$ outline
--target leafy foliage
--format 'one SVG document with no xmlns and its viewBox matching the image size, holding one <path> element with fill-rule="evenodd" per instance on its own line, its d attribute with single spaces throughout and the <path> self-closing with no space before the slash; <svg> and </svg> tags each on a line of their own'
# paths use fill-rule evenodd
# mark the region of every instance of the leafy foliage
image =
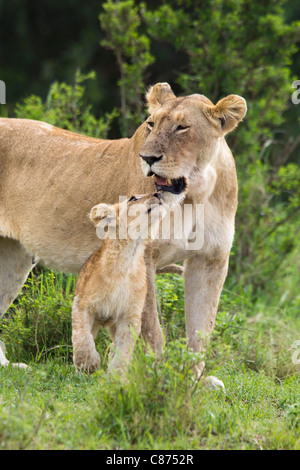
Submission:
<svg viewBox="0 0 300 470">
<path fill-rule="evenodd" d="M 75 278 L 40 274 L 41 277 L 29 279 L 24 293 L 10 311 L 11 321 L 1 323 L 12 360 L 31 359 L 28 371 L 11 368 L 0 368 L 1 384 L 0 417 L 0 449 L 7 449 L 171 449 L 299 449 L 299 367 L 291 362 L 291 346 L 299 326 L 299 316 L 292 319 L 292 311 L 267 307 L 263 304 L 252 306 L 251 295 L 241 296 L 227 290 L 223 293 L 216 327 L 206 353 L 207 374 L 216 375 L 226 383 L 226 393 L 208 390 L 194 378 L 193 367 L 201 357 L 186 348 L 185 339 L 175 336 L 175 331 L 181 332 L 181 319 L 177 310 L 181 299 L 175 298 L 182 290 L 182 280 L 176 276 L 168 276 L 165 288 L 163 282 L 159 282 L 158 298 L 164 297 L 162 311 L 169 344 L 162 357 L 158 358 L 150 351 L 145 351 L 142 343 L 138 342 L 126 381 L 106 374 L 107 337 L 98 337 L 98 347 L 102 360 L 102 369 L 95 374 L 77 374 L 71 363 L 70 330 L 70 310 Z M 28 352 L 37 345 L 38 349 L 29 359 Z"/>
<path fill-rule="evenodd" d="M 7 345 L 10 357 L 15 357 L 16 362 L 20 362 L 22 357 L 25 362 L 43 360 L 47 360 L 51 357 L 64 357 L 67 361 L 72 359 L 72 354 L 70 300 L 70 295 L 74 293 L 75 280 L 72 276 L 66 278 L 61 274 L 57 279 L 52 272 L 42 271 L 38 274 L 31 274 L 23 288 L 23 294 L 12 307 L 5 318 L 1 320 L 1 337 Z"/>
<path fill-rule="evenodd" d="M 120 72 L 120 80 L 117 82 L 120 88 L 121 100 L 121 117 L 120 124 L 122 132 L 125 136 L 134 132 L 137 124 L 139 124 L 144 111 L 143 106 L 142 96 L 144 92 L 144 70 L 152 63 L 154 59 L 150 52 L 150 41 L 147 36 L 139 33 L 141 22 L 139 15 L 139 7 L 135 5 L 134 0 L 129 0 L 118 2 L 109 0 L 103 4 L 104 12 L 100 14 L 99 18 L 102 28 L 106 34 L 106 39 L 101 41 L 101 45 L 112 50 L 116 56 L 117 62 Z"/>
<path fill-rule="evenodd" d="M 16 105 L 15 112 L 16 117 L 45 121 L 49 123 L 73 132 L 80 132 L 86 135 L 98 138 L 106 138 L 113 120 L 118 116 L 118 111 L 114 109 L 103 117 L 97 119 L 91 112 L 92 105 L 85 106 L 84 101 L 84 93 L 85 89 L 84 84 L 87 80 L 95 79 L 95 73 L 83 74 L 78 70 L 75 75 L 73 85 L 69 85 L 64 82 L 54 82 L 50 87 L 48 95 L 45 103 L 43 103 L 41 97 L 34 95 L 25 98 L 23 102 Z"/>
<path fill-rule="evenodd" d="M 151 37 L 172 43 L 176 50 L 185 52 L 188 60 L 184 71 L 178 75 L 177 81 L 185 93 L 202 92 L 214 102 L 230 93 L 240 94 L 247 99 L 248 111 L 244 122 L 237 131 L 228 137 L 229 144 L 236 159 L 240 190 L 236 242 L 231 267 L 231 274 L 237 274 L 238 280 L 254 287 L 254 291 L 264 289 L 272 274 L 279 269 L 287 253 L 293 250 L 299 251 L 299 245 L 295 233 L 300 222 L 298 209 L 300 200 L 296 186 L 290 183 L 290 197 L 286 198 L 286 172 L 293 173 L 293 181 L 299 181 L 299 167 L 295 164 L 285 167 L 291 154 L 292 137 L 287 145 L 278 139 L 279 126 L 283 125 L 291 97 L 292 74 L 289 67 L 300 36 L 300 22 L 285 23 L 283 6 L 285 1 L 255 2 L 248 0 L 226 2 L 219 0 L 185 2 L 174 0 L 153 10 L 144 10 L 144 17 Z"/>
</svg>

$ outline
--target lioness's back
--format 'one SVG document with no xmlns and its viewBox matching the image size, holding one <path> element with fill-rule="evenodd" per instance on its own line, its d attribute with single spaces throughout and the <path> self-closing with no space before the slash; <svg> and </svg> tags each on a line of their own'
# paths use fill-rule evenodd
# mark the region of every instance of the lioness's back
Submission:
<svg viewBox="0 0 300 470">
<path fill-rule="evenodd" d="M 96 139 L 60 129 L 46 123 L 31 120 L 0 118 L 0 233 L 20 241 L 32 255 L 42 263 L 58 270 L 77 272 L 88 257 L 101 243 L 89 222 L 87 215 L 92 207 L 101 201 L 112 203 L 117 202 L 120 194 L 127 195 L 129 177 L 125 176 L 130 139 L 121 139 L 115 141 Z"/>
</svg>

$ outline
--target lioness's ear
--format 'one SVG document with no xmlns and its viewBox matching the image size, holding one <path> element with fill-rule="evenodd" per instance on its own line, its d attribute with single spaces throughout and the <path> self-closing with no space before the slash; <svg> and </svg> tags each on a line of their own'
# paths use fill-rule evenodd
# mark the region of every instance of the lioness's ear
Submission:
<svg viewBox="0 0 300 470">
<path fill-rule="evenodd" d="M 96 227 L 98 225 L 101 220 L 105 219 L 106 224 L 111 222 L 111 221 L 116 219 L 116 215 L 114 206 L 112 205 L 105 204 L 101 204 L 94 206 L 91 210 L 90 215 L 90 219 Z"/>
<path fill-rule="evenodd" d="M 212 117 L 219 120 L 221 128 L 225 134 L 233 130 L 244 117 L 247 111 L 247 106 L 246 101 L 243 97 L 236 95 L 230 95 L 220 100 L 214 107 L 210 108 L 210 113 Z"/>
<path fill-rule="evenodd" d="M 150 88 L 146 94 L 146 99 L 148 103 L 148 108 L 149 114 L 151 114 L 161 107 L 167 100 L 171 99 L 176 98 L 169 84 L 165 82 L 163 83 L 158 83 Z"/>
</svg>

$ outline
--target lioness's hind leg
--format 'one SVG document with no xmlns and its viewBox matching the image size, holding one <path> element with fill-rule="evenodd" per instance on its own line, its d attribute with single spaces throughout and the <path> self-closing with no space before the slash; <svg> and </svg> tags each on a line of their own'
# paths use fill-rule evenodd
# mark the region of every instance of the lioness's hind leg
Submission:
<svg viewBox="0 0 300 470">
<path fill-rule="evenodd" d="M 18 294 L 26 280 L 29 273 L 34 266 L 32 257 L 19 242 L 8 238 L 0 237 L 0 317 L 2 317 Z"/>
<path fill-rule="evenodd" d="M 0 237 L 0 319 L 5 313 L 18 294 L 26 280 L 29 273 L 34 265 L 32 262 L 32 257 L 19 242 L 8 238 Z M 8 365 L 9 363 L 5 356 L 5 348 L 0 346 L 0 365 Z M 23 364 L 12 364 L 17 367 L 27 367 Z"/>
</svg>

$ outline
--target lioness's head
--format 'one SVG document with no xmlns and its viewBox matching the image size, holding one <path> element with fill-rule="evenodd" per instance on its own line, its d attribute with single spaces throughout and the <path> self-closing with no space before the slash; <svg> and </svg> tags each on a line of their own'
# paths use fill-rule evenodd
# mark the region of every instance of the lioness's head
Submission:
<svg viewBox="0 0 300 470">
<path fill-rule="evenodd" d="M 147 133 L 146 140 L 140 151 L 143 171 L 145 175 L 154 177 L 157 189 L 169 194 L 181 194 L 184 190 L 193 191 L 202 183 L 205 167 L 217 157 L 222 145 L 227 145 L 224 140 L 224 136 L 235 128 L 245 115 L 247 108 L 245 99 L 237 95 L 230 95 L 222 99 L 215 105 L 203 95 L 195 94 L 178 98 L 174 95 L 168 83 L 159 83 L 149 89 L 146 97 L 148 102 L 149 116 L 147 120 Z"/>
</svg>

